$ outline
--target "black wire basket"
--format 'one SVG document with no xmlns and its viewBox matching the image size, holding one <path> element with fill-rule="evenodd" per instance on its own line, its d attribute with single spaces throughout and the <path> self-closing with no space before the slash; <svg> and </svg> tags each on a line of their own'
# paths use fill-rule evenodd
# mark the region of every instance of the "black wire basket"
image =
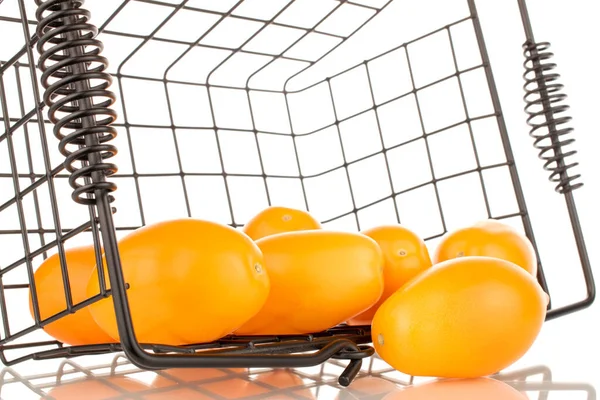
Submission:
<svg viewBox="0 0 600 400">
<path fill-rule="evenodd" d="M 378 0 L 279 0 L 260 5 L 254 0 L 118 0 L 90 2 L 88 11 L 81 0 L 0 0 L 0 25 L 4 39 L 0 56 L 0 118 L 4 127 L 0 140 L 0 358 L 4 364 L 123 351 L 134 364 L 145 369 L 192 367 L 299 367 L 317 365 L 331 358 L 349 361 L 338 382 L 347 386 L 361 368 L 361 360 L 373 354 L 368 326 L 342 326 L 310 335 L 290 337 L 227 337 L 216 342 L 180 347 L 136 341 L 117 246 L 120 236 L 161 218 L 193 216 L 241 227 L 253 213 L 270 204 L 282 204 L 310 210 L 326 226 L 356 230 L 375 221 L 409 223 L 429 244 L 469 218 L 495 218 L 517 225 L 539 250 L 510 142 L 475 0 L 457 0 L 419 25 L 428 31 L 408 37 L 386 36 L 366 47 L 388 47 L 362 60 L 353 49 L 396 1 Z M 589 307 L 596 290 L 572 191 L 583 185 L 577 173 L 567 107 L 547 43 L 535 42 L 524 0 L 518 0 L 525 33 L 525 110 L 533 142 L 557 192 L 564 199 L 578 258 L 565 267 L 585 280 L 580 298 L 557 308 L 550 302 L 547 320 Z M 105 251 L 111 290 L 107 290 L 101 271 L 101 294 L 76 304 L 69 300 L 64 311 L 41 320 L 33 283 L 34 268 L 56 251 L 64 261 L 65 248 L 85 242 Z M 121 343 L 69 347 L 44 335 L 41 328 L 110 295 L 114 301 Z M 448 206 L 448 196 L 458 190 L 475 192 L 458 210 Z M 28 291 L 32 290 L 36 318 L 25 319 Z M 541 260 L 537 279 L 553 300 Z M 501 183 L 511 200 L 498 202 L 492 193 Z M 407 6 L 402 21 L 423 17 Z M 433 223 L 419 224 L 419 215 L 434 215 Z M 483 90 L 484 101 L 474 100 L 473 90 Z M 65 282 L 65 299 L 71 299 L 70 286 Z M 439 156 L 451 146 L 451 158 Z M 67 276 L 66 262 L 60 262 L 63 276 Z M 430 25 L 452 17 L 431 30 Z"/>
</svg>

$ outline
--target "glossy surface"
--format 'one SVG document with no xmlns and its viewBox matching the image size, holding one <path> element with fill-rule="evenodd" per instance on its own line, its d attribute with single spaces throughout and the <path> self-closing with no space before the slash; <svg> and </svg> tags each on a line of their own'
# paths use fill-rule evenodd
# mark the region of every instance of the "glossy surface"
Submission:
<svg viewBox="0 0 600 400">
<path fill-rule="evenodd" d="M 426 271 L 386 300 L 376 313 L 372 325 L 372 335 L 375 349 L 384 360 L 400 371 L 412 375 L 459 378 L 485 376 L 506 368 L 523 356 L 534 342 L 543 324 L 546 310 L 546 298 L 535 279 L 518 266 L 502 260 L 485 257 L 464 257 L 439 264 Z"/>
<path fill-rule="evenodd" d="M 380 299 L 373 307 L 348 321 L 349 325 L 369 325 L 375 313 L 381 304 L 391 295 L 399 289 L 411 279 L 431 266 L 432 264 L 428 249 L 424 241 L 415 233 L 409 229 L 400 225 L 385 225 L 366 230 L 362 232 L 376 241 L 381 248 L 384 259 L 384 292 Z"/>
<path fill-rule="evenodd" d="M 112 338 L 104 332 L 92 317 L 88 306 L 45 326 L 43 330 L 54 338 L 67 344 L 76 345 L 94 344 L 114 342 Z M 58 252 L 45 260 L 35 272 L 34 276 L 41 319 L 46 319 L 67 309 L 62 271 Z M 87 299 L 86 288 L 90 276 L 95 271 L 95 252 L 93 246 L 83 246 L 64 250 L 71 291 L 72 303 L 74 305 Z M 29 308 L 32 318 L 34 314 L 33 309 L 32 298 L 29 296 Z"/>
<path fill-rule="evenodd" d="M 487 378 L 475 378 L 466 380 L 455 380 L 453 379 L 428 382 L 410 387 L 396 390 L 388 394 L 384 399 L 387 400 L 479 400 L 483 399 L 490 400 L 528 400 L 527 396 L 509 385 L 498 380 Z"/>
<path fill-rule="evenodd" d="M 534 249 L 531 243 L 524 235 L 508 225 L 494 220 L 485 220 L 471 226 L 452 231 L 443 238 L 441 242 L 436 248 L 434 253 L 433 262 L 437 263 L 462 256 L 486 256 L 500 258 L 517 264 L 534 276 L 537 272 L 537 260 Z"/>
<path fill-rule="evenodd" d="M 380 297 L 383 291 L 383 260 L 380 248 L 375 241 L 365 235 L 354 233 L 316 230 L 309 231 L 284 233 L 264 238 L 256 242 L 263 254 L 271 285 L 269 296 L 264 308 L 253 318 L 235 333 L 242 335 L 267 334 L 298 334 L 319 332 L 339 324 L 371 307 Z"/>
<path fill-rule="evenodd" d="M 147 343 L 170 344 L 186 344 L 213 341 L 231 333 L 258 312 L 265 302 L 269 289 L 269 280 L 265 270 L 261 252 L 252 240 L 242 233 L 230 227 L 211 222 L 192 219 L 183 219 L 150 225 L 135 232 L 120 240 L 119 247 L 125 280 L 130 286 L 128 294 L 135 332 L 139 341 Z M 91 306 L 92 315 L 102 328 L 113 337 L 119 337 L 110 297 Z M 92 277 L 88 287 L 88 295 L 98 294 L 98 281 Z"/>
<path fill-rule="evenodd" d="M 395 371 L 377 356 L 365 360 L 358 376 L 350 386 L 345 388 L 337 385 L 336 376 L 347 363 L 340 360 L 332 360 L 320 366 L 291 369 L 174 369 L 159 371 L 144 371 L 134 367 L 121 355 L 109 355 L 81 358 L 67 361 L 31 362 L 26 365 L 3 369 L 0 385 L 0 398 L 5 399 L 31 400 L 35 399 L 152 400 L 242 399 L 323 400 L 484 400 L 595 400 L 597 389 L 581 375 L 584 371 L 592 372 L 592 368 L 586 369 L 586 363 L 572 363 L 573 357 L 555 357 L 552 367 L 535 362 L 536 355 L 491 378 L 441 381 L 429 378 L 412 377 Z M 556 336 L 549 336 L 549 340 L 556 340 Z"/>
<path fill-rule="evenodd" d="M 255 240 L 271 235 L 279 233 L 296 231 L 322 229 L 321 223 L 309 213 L 303 210 L 280 206 L 272 206 L 262 210 L 246 223 L 242 230 L 250 237 Z"/>
<path fill-rule="evenodd" d="M 141 392 L 150 388 L 150 386 L 129 377 L 117 375 L 108 377 L 103 381 L 91 379 L 81 379 L 55 386 L 48 391 L 48 396 L 57 400 L 74 400 L 78 399 L 95 400 L 103 400 L 113 398 L 120 395 L 124 391 L 128 393 L 132 393 Z"/>
</svg>

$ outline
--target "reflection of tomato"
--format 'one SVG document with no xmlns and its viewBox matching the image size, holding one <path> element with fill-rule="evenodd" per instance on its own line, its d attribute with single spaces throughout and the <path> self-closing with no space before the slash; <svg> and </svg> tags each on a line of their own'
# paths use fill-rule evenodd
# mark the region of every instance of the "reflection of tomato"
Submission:
<svg viewBox="0 0 600 400">
<path fill-rule="evenodd" d="M 434 264 L 450 259 L 463 256 L 488 256 L 503 259 L 514 263 L 520 266 L 534 276 L 537 272 L 537 259 L 534 248 L 528 238 L 507 224 L 494 220 L 486 220 L 473 225 L 451 232 L 442 239 L 437 248 L 434 255 Z"/>
<path fill-rule="evenodd" d="M 172 385 L 176 384 L 176 381 L 187 382 L 193 382 L 197 383 L 208 380 L 213 380 L 217 378 L 223 378 L 227 376 L 247 376 L 248 369 L 242 368 L 221 369 L 213 368 L 175 368 L 162 371 L 155 378 L 153 385 L 159 387 Z"/>
<path fill-rule="evenodd" d="M 64 383 L 54 387 L 48 392 L 48 397 L 58 400 L 101 400 L 118 398 L 121 396 L 128 398 L 127 394 L 131 394 L 143 391 L 149 390 L 150 386 L 146 385 L 139 381 L 123 376 L 110 376 L 102 379 L 87 379 Z"/>
<path fill-rule="evenodd" d="M 398 389 L 398 386 L 392 382 L 383 378 L 371 376 L 364 376 L 354 380 L 349 387 L 343 389 L 336 398 L 338 400 L 351 399 L 374 398 L 380 399 L 385 395 L 393 392 Z"/>
<path fill-rule="evenodd" d="M 261 372 L 256 375 L 251 376 L 248 369 L 238 368 L 223 369 L 207 368 L 182 368 L 164 370 L 158 374 L 152 383 L 152 387 L 158 389 L 157 393 L 145 395 L 141 398 L 146 400 L 171 399 L 179 399 L 200 400 L 212 398 L 240 399 L 249 397 L 265 399 L 314 399 L 311 390 L 304 388 L 304 381 L 292 370 L 278 369 Z"/>
<path fill-rule="evenodd" d="M 488 400 L 528 400 L 526 396 L 505 383 L 489 378 L 476 378 L 474 379 L 440 380 L 404 388 L 390 394 L 383 399 L 385 400 Z"/>
<path fill-rule="evenodd" d="M 88 306 L 45 326 L 44 331 L 61 342 L 72 345 L 96 344 L 114 342 L 114 340 L 103 331 L 93 319 Z M 41 318 L 45 319 L 66 310 L 66 302 L 64 290 L 64 284 L 58 252 L 46 259 L 34 273 L 34 278 Z M 71 291 L 72 303 L 76 304 L 87 299 L 86 292 L 86 286 L 95 265 L 95 253 L 93 245 L 69 249 L 65 249 L 66 263 Z M 29 300 L 30 312 L 33 317 L 33 305 L 31 295 Z"/>
<path fill-rule="evenodd" d="M 487 257 L 463 257 L 441 263 L 425 271 L 387 299 L 376 313 L 372 325 L 372 337 L 375 348 L 381 358 L 396 369 L 409 375 L 460 378 L 478 377 L 493 374 L 509 366 L 522 357 L 532 345 L 540 331 L 546 315 L 546 300 L 540 287 L 534 277 L 516 265 L 504 260 Z"/>
<path fill-rule="evenodd" d="M 161 390 L 154 393 L 149 393 L 135 398 L 142 400 L 208 400 L 214 400 L 214 396 L 209 396 L 191 388 L 185 387 L 178 387 L 171 390 L 165 391 Z"/>
<path fill-rule="evenodd" d="M 136 397 L 136 399 L 145 400 L 214 400 L 214 396 L 210 396 L 200 392 L 194 388 L 182 387 L 178 387 L 168 391 L 163 391 L 163 390 L 152 393 L 145 394 L 139 397 Z"/>
<path fill-rule="evenodd" d="M 257 240 L 263 237 L 279 233 L 306 230 L 321 229 L 321 224 L 312 215 L 305 211 L 286 207 L 276 206 L 272 206 L 263 210 L 257 214 L 243 226 L 243 232 L 254 240 Z"/>
<path fill-rule="evenodd" d="M 203 388 L 204 382 L 213 383 L 217 381 L 224 381 L 229 382 L 234 378 L 240 378 L 244 379 L 248 377 L 248 370 L 243 368 L 222 369 L 212 368 L 176 368 L 162 371 L 157 374 L 152 383 L 152 387 L 158 390 L 156 393 L 145 395 L 141 398 L 145 400 L 179 399 L 194 400 L 214 399 L 214 396 L 206 394 L 206 392 Z M 232 387 L 231 393 L 237 394 L 240 390 Z M 228 398 L 225 393 L 220 393 L 223 397 Z"/>
<path fill-rule="evenodd" d="M 371 307 L 381 296 L 383 289 L 383 258 L 378 245 L 373 239 L 358 233 L 313 230 L 283 233 L 263 238 L 256 242 L 262 251 L 271 284 L 271 290 L 264 308 L 253 318 L 237 330 L 236 334 L 243 335 L 268 334 L 303 334 L 323 331 L 339 324 Z"/>
<path fill-rule="evenodd" d="M 382 251 L 384 259 L 384 282 L 385 286 L 383 294 L 380 299 L 375 305 L 365 312 L 348 321 L 348 325 L 369 325 L 378 307 L 392 294 L 412 278 L 431 266 L 432 264 L 425 242 L 416 234 L 403 226 L 397 225 L 388 225 L 372 228 L 362 233 L 374 239 L 379 245 Z"/>
<path fill-rule="evenodd" d="M 125 280 L 131 286 L 127 292 L 136 336 L 140 342 L 177 345 L 213 341 L 231 333 L 259 311 L 266 299 L 269 289 L 269 280 L 264 268 L 262 255 L 255 243 L 247 236 L 231 227 L 211 222 L 192 219 L 181 219 L 159 223 L 141 228 L 120 240 L 119 245 L 122 267 Z M 109 297 L 90 306 L 92 315 L 101 327 L 114 338 L 119 338 L 112 302 Z M 97 276 L 93 273 L 88 286 L 88 295 L 99 293 Z"/>
<path fill-rule="evenodd" d="M 225 380 L 220 380 L 208 383 L 204 383 L 198 386 L 204 391 L 219 396 L 216 398 L 235 399 L 241 399 L 250 397 L 255 398 L 262 398 L 269 393 L 269 389 L 261 386 L 247 379 L 239 378 L 233 378 Z"/>
<path fill-rule="evenodd" d="M 276 369 L 274 370 L 260 373 L 254 381 L 278 391 L 271 397 L 267 397 L 264 399 L 296 399 L 300 398 L 305 399 L 316 399 L 310 389 L 304 388 L 305 384 L 301 377 L 292 370 L 284 369 Z"/>
</svg>

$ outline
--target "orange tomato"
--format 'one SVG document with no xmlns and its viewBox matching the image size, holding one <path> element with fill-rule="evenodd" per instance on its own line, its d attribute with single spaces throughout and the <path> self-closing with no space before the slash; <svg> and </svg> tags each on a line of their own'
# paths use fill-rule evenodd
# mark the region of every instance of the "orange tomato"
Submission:
<svg viewBox="0 0 600 400">
<path fill-rule="evenodd" d="M 99 380 L 89 378 L 68 382 L 52 387 L 48 393 L 49 398 L 60 400 L 78 400 L 82 399 L 91 400 L 105 400 L 118 398 L 122 396 L 129 397 L 127 394 L 132 395 L 139 392 L 149 390 L 151 387 L 141 382 L 125 376 L 110 376 Z"/>
<path fill-rule="evenodd" d="M 93 319 L 88 306 L 46 325 L 42 330 L 63 343 L 71 345 L 84 345 L 91 344 L 112 343 L 116 341 L 105 333 Z M 45 319 L 66 310 L 66 301 L 59 257 L 58 253 L 47 258 L 34 273 L 34 279 L 41 318 Z M 77 304 L 87 299 L 86 292 L 86 286 L 95 264 L 95 252 L 93 246 L 65 249 L 66 263 L 71 291 L 72 303 Z M 33 302 L 30 294 L 29 299 L 29 306 L 30 312 L 33 318 Z"/>
<path fill-rule="evenodd" d="M 335 326 L 370 308 L 380 297 L 383 291 L 383 259 L 380 248 L 374 240 L 359 233 L 313 230 L 282 233 L 262 238 L 256 242 L 264 255 L 266 268 L 271 282 L 271 290 L 265 305 L 258 314 L 236 331 L 237 335 L 251 335 L 302 334 L 319 332 Z"/>
<path fill-rule="evenodd" d="M 125 281 L 131 286 L 127 292 L 135 333 L 139 342 L 176 345 L 209 342 L 220 338 L 234 331 L 259 311 L 266 300 L 269 290 L 269 281 L 260 250 L 249 237 L 231 227 L 212 222 L 189 218 L 167 221 L 143 227 L 123 238 L 118 244 Z M 119 336 L 111 297 L 91 305 L 91 313 L 100 326 L 116 340 Z M 92 274 L 88 287 L 88 296 L 99 292 L 97 274 Z"/>
<path fill-rule="evenodd" d="M 504 382 L 488 378 L 476 378 L 474 379 L 455 379 L 435 381 L 408 387 L 399 390 L 386 396 L 383 400 L 493 400 L 528 400 L 527 396 L 519 392 Z"/>
<path fill-rule="evenodd" d="M 348 325 L 370 325 L 375 313 L 379 307 L 387 298 L 411 279 L 433 265 L 426 244 L 419 236 L 410 230 L 400 225 L 387 225 L 373 228 L 362 232 L 376 241 L 382 250 L 384 261 L 384 291 L 379 301 L 371 308 L 348 321 Z"/>
<path fill-rule="evenodd" d="M 455 378 L 467 378 L 485 376 L 498 372 L 512 364 L 523 356 L 533 343 L 540 331 L 546 315 L 546 302 L 543 292 L 535 279 L 519 266 L 504 260 L 487 257 L 463 257 L 443 262 L 422 273 L 386 300 L 375 314 L 372 325 L 372 339 L 376 350 L 382 359 L 399 371 L 410 375 Z"/>
<path fill-rule="evenodd" d="M 495 220 L 487 220 L 452 232 L 446 235 L 439 244 L 434 255 L 434 264 L 461 256 L 488 256 L 503 259 L 517 264 L 534 276 L 537 272 L 537 259 L 535 251 L 531 243 L 527 237 L 508 225 Z"/>
<path fill-rule="evenodd" d="M 279 206 L 272 206 L 263 210 L 254 216 L 251 220 L 246 223 L 241 230 L 254 240 L 271 235 L 279 233 L 297 231 L 321 229 L 322 227 L 319 221 L 315 219 L 312 215 L 307 212 L 302 210 Z"/>
</svg>

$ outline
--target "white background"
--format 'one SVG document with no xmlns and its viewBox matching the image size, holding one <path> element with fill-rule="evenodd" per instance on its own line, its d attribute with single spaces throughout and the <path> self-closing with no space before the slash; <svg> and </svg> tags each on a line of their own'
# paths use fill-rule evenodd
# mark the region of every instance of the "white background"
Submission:
<svg viewBox="0 0 600 400">
<path fill-rule="evenodd" d="M 524 40 L 516 1 L 481 1 L 477 2 L 510 137 L 538 243 L 553 295 L 559 303 L 579 299 L 583 294 L 581 277 L 577 270 L 576 257 L 562 197 L 554 192 L 529 137 L 523 109 L 523 59 L 521 47 Z M 600 144 L 597 132 L 599 80 L 595 78 L 599 57 L 595 51 L 595 39 L 600 33 L 596 24 L 597 6 L 591 1 L 529 0 L 529 5 L 537 41 L 550 41 L 568 98 L 567 103 L 571 105 L 572 126 L 575 130 L 577 156 L 585 186 L 575 194 L 591 261 L 597 274 L 600 257 L 597 244 L 600 233 L 596 193 L 600 190 L 597 175 L 600 162 L 595 151 Z M 457 0 L 443 2 L 432 0 L 409 1 L 396 0 L 377 19 L 377 27 L 367 29 L 340 50 L 341 56 L 323 64 L 322 74 L 333 73 L 466 15 L 460 11 L 465 2 Z M 530 353 L 514 367 L 548 364 L 558 380 L 598 382 L 595 364 L 600 348 L 596 339 L 600 333 L 596 322 L 600 314 L 597 304 L 590 309 L 548 323 Z M 241 191 L 237 198 L 243 220 L 263 205 L 261 196 Z M 128 218 L 127 206 L 136 202 L 124 188 L 121 197 L 117 194 L 117 206 L 122 212 L 116 218 Z M 155 146 L 138 155 L 137 164 L 150 163 L 159 148 Z M 319 210 L 326 214 L 337 207 L 321 197 Z M 145 207 L 161 211 L 161 200 L 147 201 Z M 153 218 L 169 218 L 184 210 L 174 213 L 157 211 Z M 103 8 L 98 4 L 114 4 L 114 2 L 88 1 L 91 9 Z M 439 162 L 461 162 L 449 153 Z M 0 8 L 14 6 L 17 2 L 6 0 Z M 315 141 L 310 147 L 314 152 L 321 144 Z M 314 157 L 314 170 L 323 168 Z M 144 115 L 149 119 L 155 118 L 152 111 Z M 173 159 L 165 159 L 164 165 L 173 164 Z M 240 164 L 233 168 L 243 169 L 249 166 Z M 130 99 L 127 107 L 136 108 Z M 148 101 L 141 96 L 135 101 Z M 440 118 L 446 110 L 439 109 Z M 462 199 L 456 199 L 459 208 Z M 146 56 L 155 59 L 157 54 Z M 64 198 L 69 194 L 65 187 Z M 465 217 L 461 222 L 471 222 Z"/>
</svg>

